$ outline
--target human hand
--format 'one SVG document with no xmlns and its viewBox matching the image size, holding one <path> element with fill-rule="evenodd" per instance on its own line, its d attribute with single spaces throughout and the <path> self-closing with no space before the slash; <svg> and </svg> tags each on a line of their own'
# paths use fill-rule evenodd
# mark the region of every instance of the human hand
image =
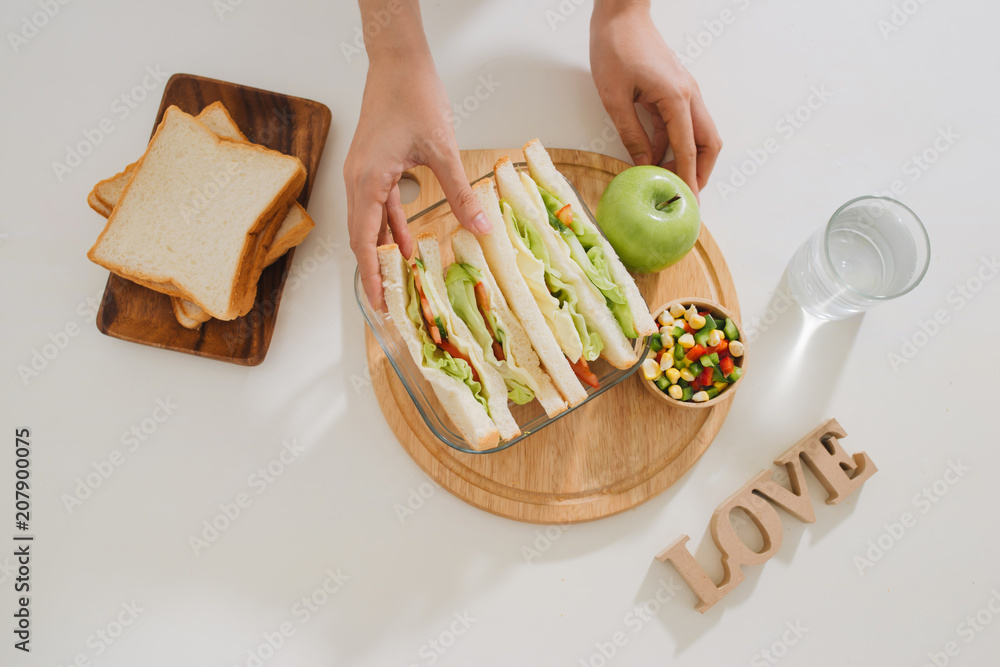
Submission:
<svg viewBox="0 0 1000 667">
<path fill-rule="evenodd" d="M 655 27 L 649 13 L 649 2 L 631 2 L 623 0 L 596 0 L 591 23 L 590 52 L 592 76 L 603 103 L 634 163 L 659 165 L 663 162 L 668 144 L 673 149 L 674 159 L 662 165 L 680 176 L 696 194 L 706 185 L 722 146 L 722 140 L 707 109 L 696 81 L 665 42 Z M 654 132 L 650 139 L 639 119 L 634 106 L 641 103 L 652 115 Z"/>
<path fill-rule="evenodd" d="M 426 165 L 435 174 L 459 222 L 470 231 L 481 234 L 491 232 L 491 226 L 473 193 L 460 158 L 453 127 L 451 110 L 445 89 L 436 71 L 420 25 L 418 12 L 416 17 L 419 39 L 408 40 L 406 35 L 399 34 L 383 43 L 368 46 L 370 64 L 357 128 L 344 165 L 348 207 L 348 224 L 351 247 L 356 256 L 364 288 L 372 308 L 379 310 L 385 305 L 376 246 L 395 241 L 404 257 L 411 257 L 414 247 L 400 199 L 398 183 L 403 172 L 417 165 Z M 412 23 L 397 26 L 397 32 L 415 28 Z M 403 21 L 398 15 L 393 21 Z"/>
</svg>

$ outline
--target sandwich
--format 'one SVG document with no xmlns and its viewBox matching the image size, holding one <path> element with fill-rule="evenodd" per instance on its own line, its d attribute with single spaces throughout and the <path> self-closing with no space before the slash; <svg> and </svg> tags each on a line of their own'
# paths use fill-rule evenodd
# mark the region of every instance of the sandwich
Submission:
<svg viewBox="0 0 1000 667">
<path fill-rule="evenodd" d="M 520 234 L 529 244 L 532 254 L 546 265 L 546 287 L 560 303 L 558 315 L 567 321 L 572 318 L 573 328 L 564 324 L 554 331 L 564 352 L 580 378 L 587 382 L 588 363 L 601 356 L 617 368 L 629 368 L 638 360 L 632 339 L 657 330 L 647 309 L 630 276 L 624 271 L 627 284 L 631 285 L 635 303 L 630 303 L 629 292 L 611 276 L 610 259 L 617 258 L 596 227 L 584 214 L 576 214 L 571 206 L 537 184 L 528 173 L 516 171 L 508 158 L 503 158 L 497 163 L 495 171 L 500 196 L 509 206 L 514 225 Z M 547 161 L 557 179 L 562 178 Z"/>
<path fill-rule="evenodd" d="M 467 326 L 474 339 L 479 345 L 486 363 L 496 369 L 506 384 L 509 400 L 522 406 L 536 397 L 548 416 L 553 417 L 566 409 L 566 405 L 549 376 L 541 369 L 539 360 L 523 327 L 511 311 L 501 291 L 494 280 L 493 274 L 474 235 L 460 227 L 452 236 L 452 246 L 456 261 L 447 268 L 445 280 L 449 301 L 455 313 Z M 498 271 L 517 271 L 516 265 L 496 267 Z"/>
<path fill-rule="evenodd" d="M 497 445 L 500 438 L 509 441 L 521 433 L 507 406 L 508 390 L 503 378 L 496 369 L 485 361 L 482 347 L 473 336 L 465 323 L 452 308 L 445 283 L 437 239 L 431 232 L 416 236 L 419 255 L 410 266 L 395 244 L 379 246 L 378 254 L 388 312 L 422 374 L 431 386 L 446 412 L 470 446 L 477 450 L 489 449 Z"/>
<path fill-rule="evenodd" d="M 591 283 L 600 290 L 624 334 L 629 338 L 651 335 L 658 329 L 634 280 L 617 255 L 614 249 L 585 210 L 572 186 L 556 169 L 548 153 L 538 139 L 526 143 L 523 149 L 531 179 L 537 184 L 550 221 L 554 218 L 571 229 L 576 239 L 563 234 L 569 241 L 573 259 L 583 268 Z"/>
<path fill-rule="evenodd" d="M 543 245 L 536 235 L 528 236 L 516 225 L 510 205 L 505 202 L 501 206 L 493 180 L 487 179 L 474 184 L 473 191 L 492 225 L 492 232 L 478 238 L 482 251 L 507 302 L 528 336 L 542 365 L 561 394 L 569 404 L 575 406 L 586 400 L 587 395 L 570 360 L 572 355 L 582 356 L 582 346 L 577 326 L 583 326 L 578 316 L 574 317 L 573 306 L 568 300 L 562 301 L 549 290 L 549 284 L 559 278 L 551 277 L 552 267 L 533 253 L 530 247 L 535 246 L 537 254 L 546 258 Z"/>
</svg>

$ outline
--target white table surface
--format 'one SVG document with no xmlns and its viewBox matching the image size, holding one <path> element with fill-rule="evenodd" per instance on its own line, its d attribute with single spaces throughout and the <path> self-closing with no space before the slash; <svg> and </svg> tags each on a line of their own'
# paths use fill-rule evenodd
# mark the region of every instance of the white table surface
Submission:
<svg viewBox="0 0 1000 667">
<path fill-rule="evenodd" d="M 360 22 L 355 3 L 245 0 L 220 19 L 211 1 L 69 3 L 15 51 L 8 34 L 41 9 L 34 1 L 3 3 L 0 255 L 2 406 L 0 601 L 2 665 L 251 665 L 267 635 L 281 648 L 263 651 L 265 665 L 765 665 L 877 665 L 924 664 L 954 640 L 949 665 L 995 665 L 1000 648 L 1000 620 L 987 607 L 1000 601 L 993 469 L 1000 465 L 995 429 L 999 280 L 977 283 L 974 276 L 998 250 L 996 172 L 1000 7 L 979 1 L 902 2 L 914 15 L 885 39 L 877 22 L 892 19 L 893 2 L 800 3 L 757 0 L 656 3 L 656 23 L 677 51 L 699 36 L 709 45 L 690 64 L 727 144 L 702 202 L 705 217 L 734 274 L 746 324 L 766 315 L 790 254 L 841 202 L 902 184 L 901 198 L 925 219 L 934 245 L 931 269 L 916 292 L 853 321 L 810 328 L 796 311 L 770 318 L 755 342 L 753 368 L 713 446 L 673 488 L 631 512 L 561 531 L 546 545 L 543 528 L 491 516 L 438 489 L 396 443 L 366 382 L 362 320 L 354 300 L 341 169 L 358 114 L 367 59 L 342 55 Z M 331 108 L 334 121 L 309 208 L 318 225 L 294 258 L 297 266 L 336 243 L 332 256 L 285 293 L 271 348 L 262 366 L 245 368 L 118 341 L 98 333 L 90 305 L 103 291 L 108 272 L 85 259 L 102 221 L 84 203 L 90 187 L 140 155 L 149 134 L 164 82 L 159 80 L 126 117 L 114 100 L 141 84 L 146 67 L 213 77 L 318 100 Z M 472 94 L 481 75 L 501 84 L 457 129 L 464 148 L 516 146 L 537 135 L 550 147 L 591 148 L 626 159 L 620 142 L 599 139 L 609 123 L 589 77 L 588 5 L 522 2 L 424 2 L 425 23 L 442 77 L 454 101 Z M 813 526 L 786 516 L 780 553 L 704 616 L 674 570 L 653 557 L 681 533 L 713 577 L 722 572 L 706 526 L 716 505 L 822 420 L 835 415 L 849 433 L 844 448 L 869 453 L 880 471 L 843 506 L 820 505 Z M 12 648 L 14 428 L 32 428 L 32 653 Z M 106 117 L 115 129 L 60 182 L 51 165 Z M 253 502 L 196 556 L 188 540 L 242 492 Z M 780 147 L 735 194 L 717 188 L 772 136 Z M 67 327 L 77 332 L 38 375 L 23 380 L 17 369 Z M 120 465 L 72 512 L 64 500 L 117 450 Z M 889 360 L 940 308 L 948 320 L 895 370 Z M 816 89 L 832 94 L 793 133 L 778 124 Z M 880 538 L 892 549 L 861 573 L 857 562 Z M 402 522 L 397 508 L 422 491 L 430 497 Z M 917 521 L 898 540 L 886 534 L 906 511 Z M 908 160 L 927 150 L 936 161 L 923 172 Z M 270 464 L 282 473 L 265 483 L 255 473 Z M 609 661 L 599 654 L 617 635 L 621 646 Z M 303 449 L 277 465 L 285 441 Z M 546 10 L 569 15 L 551 30 Z M 725 29 L 706 32 L 727 8 Z M 955 290 L 979 287 L 970 303 Z M 145 424 L 144 442 L 125 435 Z M 175 405 L 167 417 L 156 401 Z"/>
</svg>

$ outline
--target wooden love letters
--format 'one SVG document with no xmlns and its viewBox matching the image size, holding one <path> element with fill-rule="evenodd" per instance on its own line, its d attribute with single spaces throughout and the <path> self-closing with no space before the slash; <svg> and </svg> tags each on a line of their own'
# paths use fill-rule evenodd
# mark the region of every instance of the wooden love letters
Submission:
<svg viewBox="0 0 1000 667">
<path fill-rule="evenodd" d="M 686 546 L 690 538 L 684 534 L 657 556 L 658 561 L 670 561 L 699 599 L 698 611 L 704 613 L 745 579 L 741 566 L 762 564 L 774 555 L 781 546 L 783 534 L 782 522 L 774 506 L 779 507 L 804 522 L 815 523 L 815 514 L 802 467 L 803 461 L 823 485 L 827 493 L 826 504 L 839 504 L 878 470 L 865 452 L 850 455 L 841 448 L 839 440 L 847 435 L 835 418 L 821 425 L 774 461 L 775 465 L 786 467 L 790 489 L 774 481 L 771 470 L 762 471 L 717 508 L 711 519 L 711 532 L 715 543 L 722 555 L 723 579 L 717 586 L 694 558 Z M 750 517 L 763 538 L 763 549 L 758 552 L 746 545 L 736 532 L 730 520 L 731 513 L 739 507 Z"/>
</svg>

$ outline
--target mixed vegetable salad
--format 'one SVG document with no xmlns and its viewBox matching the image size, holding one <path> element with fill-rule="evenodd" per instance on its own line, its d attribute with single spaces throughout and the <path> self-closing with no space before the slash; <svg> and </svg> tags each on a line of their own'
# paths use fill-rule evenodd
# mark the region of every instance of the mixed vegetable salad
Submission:
<svg viewBox="0 0 1000 667">
<path fill-rule="evenodd" d="M 709 311 L 699 311 L 695 304 L 687 308 L 680 304 L 675 304 L 660 314 L 657 320 L 661 327 L 659 331 L 651 336 L 650 353 L 642 365 L 643 375 L 664 393 L 679 401 L 701 403 L 716 397 L 742 376 L 742 370 L 735 361 L 744 355 L 744 348 L 738 329 L 729 317 L 716 319 Z"/>
</svg>

